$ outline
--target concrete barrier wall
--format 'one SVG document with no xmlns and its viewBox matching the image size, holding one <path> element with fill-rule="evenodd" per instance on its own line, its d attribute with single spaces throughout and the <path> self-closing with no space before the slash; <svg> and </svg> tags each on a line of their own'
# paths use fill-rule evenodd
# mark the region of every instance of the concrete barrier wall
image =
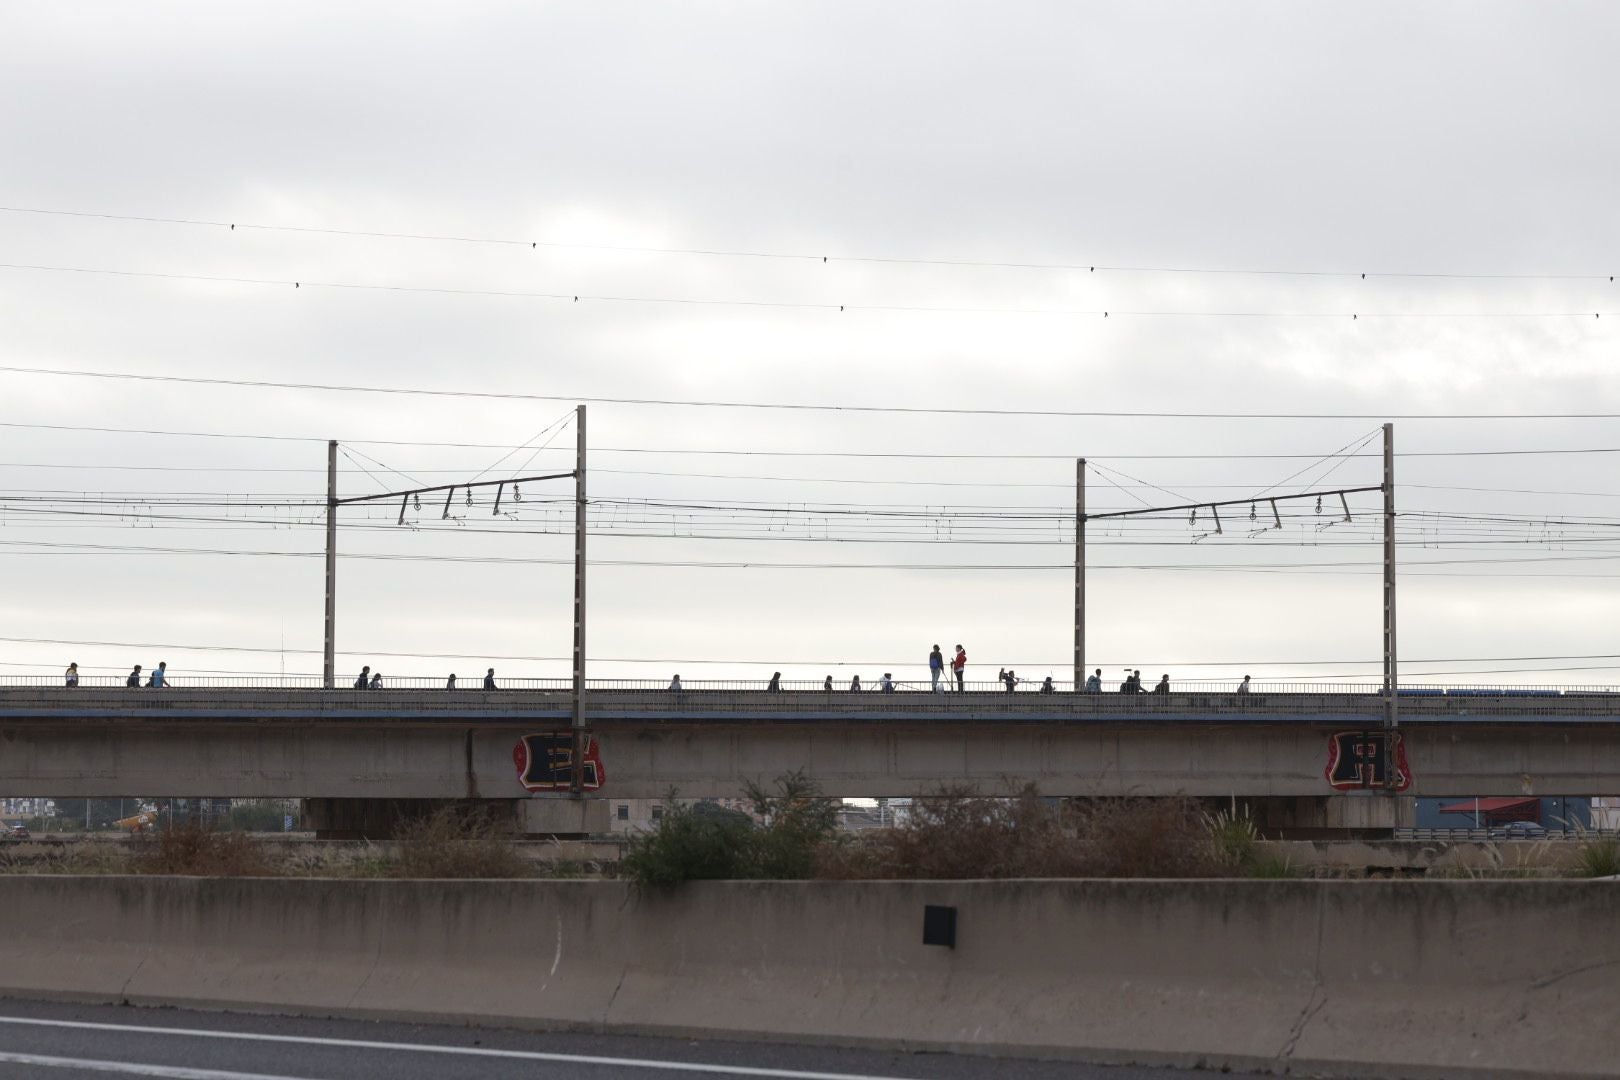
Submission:
<svg viewBox="0 0 1620 1080">
<path fill-rule="evenodd" d="M 0 876 L 0 993 L 300 1012 L 811 1041 L 1081 1058 L 1098 1061 L 1219 1065 L 1357 1076 L 1615 1076 L 1620 1063 L 1620 886 L 1605 882 L 1156 882 L 1124 881 L 825 883 L 701 882 L 662 896 L 638 897 L 619 882 L 431 882 Z M 958 908 L 956 949 L 921 944 L 924 904 Z"/>
</svg>

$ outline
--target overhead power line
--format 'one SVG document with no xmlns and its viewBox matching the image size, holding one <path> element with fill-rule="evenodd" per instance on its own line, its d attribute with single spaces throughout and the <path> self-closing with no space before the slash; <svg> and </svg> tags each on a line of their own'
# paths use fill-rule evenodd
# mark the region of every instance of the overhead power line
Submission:
<svg viewBox="0 0 1620 1080">
<path fill-rule="evenodd" d="M 7 213 L 253 231 L 515 247 L 752 259 L 777 260 L 824 264 L 845 263 L 1077 272 L 1278 276 L 1310 278 L 1381 279 L 1521 280 L 1614 281 L 1614 274 L 1529 272 L 1493 273 L 1434 271 L 1356 271 L 1321 269 L 1279 269 L 1135 264 L 1114 264 L 949 257 L 876 256 L 714 247 L 651 246 L 466 235 L 440 232 L 367 230 L 349 228 L 284 225 L 178 217 L 150 216 L 28 207 L 0 207 L 0 212 Z"/>
<path fill-rule="evenodd" d="M 675 448 L 663 447 L 591 447 L 591 454 L 651 454 L 663 456 L 724 456 L 849 459 L 1033 461 L 1074 461 L 1078 455 L 1062 453 L 975 453 Z M 208 432 L 8 421 L 0 421 L 1 428 L 175 437 L 327 443 L 328 437 L 253 433 Z M 1087 454 L 1088 461 L 1165 460 L 1322 460 L 1322 455 L 1309 453 L 1235 453 L 1208 451 L 1196 453 Z M 1530 456 L 1551 455 L 1603 455 L 1620 453 L 1620 447 L 1579 447 L 1569 448 L 1438 450 L 1397 451 L 1397 458 Z M 504 450 L 523 449 L 506 443 L 479 443 L 345 438 L 339 441 L 351 445 L 365 445 Z M 1382 457 L 1377 452 L 1341 456 L 1376 460 Z"/>
<path fill-rule="evenodd" d="M 660 305 L 814 311 L 833 313 L 858 312 L 891 313 L 1009 315 L 1115 318 L 1203 318 L 1369 320 L 1444 319 L 1598 319 L 1615 311 L 1475 311 L 1469 312 L 1361 311 L 1161 310 L 1143 309 L 983 307 L 944 305 L 867 304 L 805 301 L 779 301 L 732 298 L 603 294 L 348 282 L 297 278 L 268 278 L 38 264 L 0 263 L 0 270 L 228 284 L 264 287 L 542 300 L 552 302 Z"/>
<path fill-rule="evenodd" d="M 625 397 L 344 384 L 48 368 L 0 364 L 0 371 L 19 374 L 245 388 L 500 400 L 560 402 L 638 406 L 857 413 L 1067 418 L 1302 420 L 1453 420 L 1458 421 L 1620 419 L 1620 413 L 1430 413 L 1248 412 L 1140 410 L 1089 410 L 887 405 Z"/>
<path fill-rule="evenodd" d="M 200 652 L 229 652 L 259 654 L 319 654 L 321 649 L 289 647 L 262 647 L 191 643 L 63 639 L 44 637 L 0 637 L 0 642 L 118 648 L 167 649 Z M 1269 659 L 1197 660 L 1132 659 L 1135 665 L 1177 668 L 1263 666 L 1335 667 L 1375 665 L 1376 661 L 1335 659 L 1323 660 Z M 513 654 L 473 654 L 374 650 L 366 648 L 345 648 L 344 653 L 364 656 L 431 659 L 478 659 L 500 661 L 558 662 L 572 657 Z M 1415 659 L 1409 663 L 1527 663 L 1531 662 L 1620 659 L 1620 654 L 1571 654 L 1536 656 L 1455 657 Z M 591 659 L 604 662 L 635 663 L 745 664 L 773 665 L 783 662 L 781 658 L 608 657 L 592 655 Z M 833 659 L 793 659 L 791 663 L 816 666 L 866 664 L 923 667 L 926 657 L 909 660 Z M 1037 668 L 1062 666 L 1067 660 L 1058 663 L 1024 660 L 1019 662 Z M 1123 666 L 1118 662 L 1095 662 L 1105 668 Z"/>
</svg>

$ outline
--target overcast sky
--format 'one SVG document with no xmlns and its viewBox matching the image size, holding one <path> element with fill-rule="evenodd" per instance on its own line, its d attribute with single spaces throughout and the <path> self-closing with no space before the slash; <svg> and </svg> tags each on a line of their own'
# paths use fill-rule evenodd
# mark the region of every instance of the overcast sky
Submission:
<svg viewBox="0 0 1620 1080">
<path fill-rule="evenodd" d="M 18 368 L 553 396 L 537 401 L 260 388 L 0 371 L 0 421 L 12 425 L 292 436 L 304 442 L 0 426 L 0 674 L 113 673 L 166 660 L 174 674 L 320 672 L 325 439 L 344 441 L 342 495 L 516 474 L 532 451 L 503 458 L 587 397 L 1100 412 L 1360 414 L 1340 419 L 1124 418 L 758 410 L 591 404 L 591 658 L 603 677 L 925 677 L 929 646 L 966 644 L 977 674 L 1069 675 L 1074 457 L 1091 459 L 1090 509 L 1251 497 L 1394 420 L 1400 452 L 1619 448 L 1620 422 L 1544 415 L 1620 412 L 1614 345 L 1620 323 L 1614 49 L 1620 10 L 1602 3 L 1088 3 L 298 4 L 6 5 L 0 24 L 0 365 Z M 1617 679 L 1614 454 L 1401 456 L 1400 640 L 1406 681 L 1596 683 Z M 1380 661 L 1379 496 L 1359 494 L 1338 526 L 1307 501 L 1267 535 L 1268 504 L 1231 508 L 1214 536 L 1207 517 L 1092 527 L 1088 665 L 1197 679 L 1377 673 Z M 564 482 L 524 488 L 522 505 L 427 501 L 399 527 L 397 505 L 343 511 L 338 670 L 370 664 L 389 675 L 564 675 L 570 640 L 570 514 Z M 1272 491 L 1378 484 L 1376 456 L 1330 461 Z M 572 427 L 531 460 L 529 472 L 571 469 Z M 264 229 L 248 225 L 513 241 L 493 243 Z M 1483 413 L 1544 414 L 1530 419 L 1401 419 Z"/>
</svg>

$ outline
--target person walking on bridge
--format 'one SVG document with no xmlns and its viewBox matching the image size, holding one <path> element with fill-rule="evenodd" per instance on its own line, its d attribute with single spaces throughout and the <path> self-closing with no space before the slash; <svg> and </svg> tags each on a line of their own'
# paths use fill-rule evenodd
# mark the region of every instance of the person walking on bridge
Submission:
<svg viewBox="0 0 1620 1080">
<path fill-rule="evenodd" d="M 768 684 L 767 691 L 773 693 L 777 693 L 781 692 L 781 673 L 778 671 L 773 674 Z"/>
<path fill-rule="evenodd" d="M 942 693 L 941 680 L 944 673 L 944 660 L 940 646 L 935 644 L 929 656 L 929 666 L 933 693 Z"/>
<path fill-rule="evenodd" d="M 830 693 L 834 691 L 833 678 L 829 673 L 824 680 L 824 692 Z"/>
<path fill-rule="evenodd" d="M 367 690 L 370 686 L 370 667 L 367 665 L 362 668 L 361 673 L 353 685 L 353 689 L 360 690 Z"/>
<path fill-rule="evenodd" d="M 450 673 L 447 680 L 446 687 L 447 690 L 454 690 L 457 688 L 456 683 L 456 677 L 455 673 Z"/>
<path fill-rule="evenodd" d="M 672 681 L 668 688 L 669 691 L 677 694 L 683 692 L 681 681 L 678 673 L 673 676 Z"/>
<path fill-rule="evenodd" d="M 951 665 L 958 693 L 965 692 L 965 667 L 967 660 L 967 655 L 963 646 L 958 643 Z"/>
<path fill-rule="evenodd" d="M 849 688 L 850 692 L 858 693 L 862 691 L 860 680 L 860 676 L 856 673 L 853 677 Z"/>
<path fill-rule="evenodd" d="M 1241 695 L 1248 695 L 1251 691 L 1250 683 L 1252 678 L 1246 674 L 1235 692 Z"/>
<path fill-rule="evenodd" d="M 369 688 L 372 690 L 378 690 L 382 689 L 382 677 L 380 672 L 373 672 Z"/>
<path fill-rule="evenodd" d="M 1020 681 L 1013 670 L 1009 669 L 1003 673 L 1002 680 L 1008 693 L 1013 693 Z"/>
<path fill-rule="evenodd" d="M 147 686 L 150 688 L 163 688 L 166 684 L 166 662 L 160 662 L 157 668 L 151 671 Z"/>
<path fill-rule="evenodd" d="M 1170 686 L 1168 674 L 1166 673 L 1161 676 L 1161 680 L 1156 685 L 1152 693 L 1158 695 L 1168 695 L 1170 692 Z"/>
<path fill-rule="evenodd" d="M 134 687 L 138 688 L 140 684 L 141 665 L 136 664 L 131 673 L 126 680 L 126 687 Z"/>
<path fill-rule="evenodd" d="M 1101 669 L 1096 669 L 1093 675 L 1087 678 L 1084 689 L 1087 694 L 1099 694 L 1102 692 L 1101 677 L 1102 672 Z"/>
<path fill-rule="evenodd" d="M 493 690 L 497 689 L 494 670 L 492 667 L 488 669 L 483 681 L 483 689 L 488 690 Z"/>
<path fill-rule="evenodd" d="M 879 688 L 882 693 L 895 693 L 895 687 L 891 677 L 891 673 L 885 672 L 880 681 Z"/>
<path fill-rule="evenodd" d="M 69 664 L 65 674 L 65 686 L 70 687 L 77 687 L 79 684 L 79 674 L 77 662 L 73 662 Z"/>
</svg>

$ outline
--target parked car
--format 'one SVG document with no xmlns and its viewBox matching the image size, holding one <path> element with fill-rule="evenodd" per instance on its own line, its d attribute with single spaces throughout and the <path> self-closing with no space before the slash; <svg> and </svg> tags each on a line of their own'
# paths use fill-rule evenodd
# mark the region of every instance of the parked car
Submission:
<svg viewBox="0 0 1620 1080">
<path fill-rule="evenodd" d="M 14 839 L 25 840 L 30 838 L 30 833 L 26 826 L 20 823 L 9 825 L 6 829 L 6 835 Z"/>
<path fill-rule="evenodd" d="M 1547 833 L 1546 828 L 1538 823 L 1529 821 L 1515 821 L 1491 828 L 1489 836 L 1493 839 L 1544 839 Z"/>
</svg>

